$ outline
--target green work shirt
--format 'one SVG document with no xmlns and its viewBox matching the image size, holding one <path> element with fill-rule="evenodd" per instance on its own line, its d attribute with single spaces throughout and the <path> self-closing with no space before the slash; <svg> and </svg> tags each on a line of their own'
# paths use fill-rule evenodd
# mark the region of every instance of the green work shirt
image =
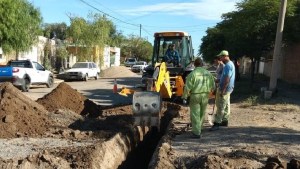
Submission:
<svg viewBox="0 0 300 169">
<path fill-rule="evenodd" d="M 205 69 L 201 67 L 196 67 L 186 78 L 186 84 L 185 82 L 184 92 L 182 98 L 185 99 L 191 94 L 207 93 L 211 92 L 214 88 L 214 78 L 212 74 L 208 71 Z"/>
</svg>

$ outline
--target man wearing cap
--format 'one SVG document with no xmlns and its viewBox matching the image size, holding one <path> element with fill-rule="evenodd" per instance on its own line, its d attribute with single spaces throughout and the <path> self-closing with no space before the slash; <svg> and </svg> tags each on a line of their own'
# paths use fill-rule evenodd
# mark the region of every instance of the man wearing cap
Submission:
<svg viewBox="0 0 300 169">
<path fill-rule="evenodd" d="M 197 58 L 194 63 L 195 69 L 187 76 L 183 95 L 182 94 L 183 103 L 186 104 L 186 101 L 189 96 L 190 117 L 192 125 L 192 130 L 191 137 L 194 138 L 200 138 L 201 136 L 201 129 L 203 125 L 205 114 L 205 112 L 208 102 L 209 93 L 213 91 L 214 89 L 214 78 L 212 74 L 207 70 L 201 67 L 202 65 L 202 60 L 199 58 Z"/>
<path fill-rule="evenodd" d="M 175 44 L 170 44 L 168 48 L 165 55 L 165 59 L 168 63 L 172 63 L 175 65 L 173 66 L 178 66 L 180 61 L 180 57 L 178 52 L 175 48 Z"/>
<path fill-rule="evenodd" d="M 221 61 L 225 64 L 222 73 L 216 95 L 217 95 L 216 100 L 217 98 L 216 102 L 217 110 L 215 116 L 215 120 L 214 124 L 210 130 L 212 131 L 220 129 L 219 128 L 219 126 L 228 126 L 228 122 L 230 114 L 230 95 L 233 91 L 234 87 L 235 75 L 235 68 L 234 63 L 230 60 L 228 51 L 224 50 L 223 50 L 216 56 L 220 57 Z"/>
</svg>

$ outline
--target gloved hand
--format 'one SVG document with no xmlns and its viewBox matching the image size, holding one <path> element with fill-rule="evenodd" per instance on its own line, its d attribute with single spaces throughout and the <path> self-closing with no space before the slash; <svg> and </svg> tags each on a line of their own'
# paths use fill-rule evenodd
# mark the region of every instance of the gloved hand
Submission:
<svg viewBox="0 0 300 169">
<path fill-rule="evenodd" d="M 187 105 L 187 100 L 185 99 L 183 99 L 183 105 Z"/>
</svg>

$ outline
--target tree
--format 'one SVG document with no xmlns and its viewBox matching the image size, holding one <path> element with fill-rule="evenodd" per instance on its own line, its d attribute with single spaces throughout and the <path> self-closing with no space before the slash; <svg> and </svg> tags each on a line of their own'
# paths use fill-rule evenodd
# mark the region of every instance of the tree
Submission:
<svg viewBox="0 0 300 169">
<path fill-rule="evenodd" d="M 47 41 L 44 48 L 44 55 L 42 59 L 42 63 L 45 68 L 45 69 L 49 70 L 51 69 L 51 65 L 50 60 L 52 53 L 51 55 L 51 42 L 52 41 L 48 40 Z"/>
<path fill-rule="evenodd" d="M 37 40 L 37 37 L 41 32 L 40 26 L 42 21 L 42 18 L 38 9 L 35 9 L 33 5 L 25 0 L 0 0 L 0 14 L 1 18 L 0 27 L 0 45 L 7 54 L 12 51 L 16 51 L 17 57 L 19 52 L 28 50 Z"/>
<path fill-rule="evenodd" d="M 146 40 L 142 38 L 132 35 L 125 37 L 122 33 L 117 31 L 115 26 L 112 21 L 108 20 L 106 16 L 90 13 L 88 16 L 88 20 L 81 18 L 76 17 L 71 19 L 71 24 L 68 30 L 68 38 L 77 46 L 81 46 L 82 48 L 76 54 L 79 60 L 90 60 L 93 55 L 94 47 L 99 47 L 100 50 L 104 49 L 105 45 L 113 46 L 117 46 L 121 48 L 121 56 L 130 57 L 134 56 L 141 60 L 149 61 L 151 57 L 152 53 L 152 45 Z M 101 57 L 103 54 L 101 51 L 100 53 Z M 100 60 L 101 64 L 103 62 Z"/>
<path fill-rule="evenodd" d="M 290 11 L 290 15 L 287 16 L 285 20 L 285 30 L 283 36 L 283 41 L 287 43 L 288 44 L 299 43 L 300 41 L 300 1 L 296 1 L 292 6 L 289 11 Z M 288 3 L 293 3 L 293 1 L 291 2 L 289 1 Z"/>
<path fill-rule="evenodd" d="M 58 62 L 56 62 L 56 68 L 60 68 L 59 69 L 63 68 L 63 69 L 67 67 L 66 62 L 66 60 L 69 54 L 66 48 L 66 46 L 62 45 L 64 46 L 59 46 L 61 47 L 57 48 L 56 55 L 57 53 L 57 58 Z"/>
<path fill-rule="evenodd" d="M 222 21 L 214 28 L 218 30 L 218 34 L 214 31 L 208 30 L 207 35 L 203 37 L 203 44 L 201 44 L 199 51 L 203 52 L 204 58 L 211 60 L 212 55 L 208 55 L 212 50 L 220 48 L 226 49 L 230 51 L 230 55 L 236 58 L 247 56 L 256 61 L 268 51 L 272 50 L 274 45 L 279 9 L 280 5 L 280 1 L 276 0 L 245 0 L 236 4 L 237 8 L 237 11 L 230 12 L 222 15 Z M 290 0 L 287 7 L 287 17 L 291 19 L 287 24 L 293 23 L 292 30 L 299 30 L 299 17 L 294 17 L 297 12 L 297 8 L 299 13 L 299 1 L 295 0 Z M 222 37 L 217 38 L 216 35 L 220 35 Z M 298 8 L 295 7 L 298 3 Z M 287 39 L 293 36 L 286 37 Z M 220 45 L 220 39 L 222 42 Z"/>
<path fill-rule="evenodd" d="M 134 57 L 140 60 L 150 61 L 152 56 L 152 44 L 149 42 L 147 40 L 135 35 L 129 35 L 129 36 L 126 41 L 125 41 L 121 47 L 122 48 L 121 52 L 122 56 L 129 57 Z"/>
<path fill-rule="evenodd" d="M 105 45 L 109 45 L 110 41 L 110 36 L 111 30 L 114 26 L 113 23 L 104 16 L 98 14 L 94 14 L 92 13 L 88 15 L 89 20 L 85 20 L 84 18 L 80 18 L 76 17 L 71 19 L 71 24 L 69 29 L 68 30 L 69 39 L 73 39 L 71 41 L 77 46 L 81 46 L 82 48 L 76 54 L 79 58 L 77 59 L 82 60 L 90 60 L 96 46 L 100 48 L 100 50 L 104 48 Z M 99 54 L 102 55 L 102 53 Z"/>
<path fill-rule="evenodd" d="M 59 39 L 63 40 L 66 39 L 66 33 L 67 27 L 66 23 L 62 22 L 64 23 L 55 23 L 51 24 L 47 23 L 43 24 L 43 32 L 44 36 L 50 39 L 56 38 Z"/>
<path fill-rule="evenodd" d="M 223 49 L 225 42 L 224 36 L 218 28 L 210 28 L 206 30 L 207 36 L 204 36 L 202 39 L 202 43 L 198 52 L 200 54 L 202 54 L 203 59 L 207 62 L 213 62 L 214 58 L 218 53 L 220 51 Z"/>
<path fill-rule="evenodd" d="M 251 69 L 251 82 L 254 79 L 255 63 L 259 62 L 260 58 L 268 53 L 274 48 L 280 1 L 278 0 L 244 0 L 237 4 L 237 11 L 230 12 L 222 15 L 222 21 L 214 28 L 218 30 L 218 33 L 214 31 L 207 31 L 207 35 L 203 39 L 203 45 L 202 43 L 199 50 L 206 60 L 212 60 L 211 52 L 215 49 L 221 47 L 230 51 L 230 55 L 232 59 L 238 59 L 239 57 L 246 56 L 252 60 Z M 300 21 L 299 14 L 299 1 L 295 0 L 290 0 L 287 6 L 287 12 L 286 16 L 288 19 L 286 24 L 290 24 L 287 27 L 290 33 L 285 36 L 283 44 L 287 45 L 287 42 L 298 41 L 300 40 L 300 36 L 294 36 L 300 32 L 299 25 Z M 221 38 L 224 38 L 223 44 L 218 44 Z M 221 37 L 217 35 L 221 35 Z"/>
</svg>

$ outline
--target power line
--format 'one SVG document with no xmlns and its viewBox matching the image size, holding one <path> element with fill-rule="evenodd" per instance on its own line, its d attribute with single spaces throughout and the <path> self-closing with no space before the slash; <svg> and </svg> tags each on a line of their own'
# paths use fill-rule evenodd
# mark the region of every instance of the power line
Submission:
<svg viewBox="0 0 300 169">
<path fill-rule="evenodd" d="M 127 18 L 126 18 L 120 14 L 116 12 L 105 6 L 96 0 L 93 0 L 95 3 L 99 5 L 112 12 L 113 13 L 114 13 L 126 19 L 129 19 Z"/>
<path fill-rule="evenodd" d="M 130 23 L 124 21 L 115 17 L 110 15 L 107 13 L 102 11 L 95 7 L 91 5 L 85 1 L 83 0 L 78 0 L 85 4 L 98 11 L 99 12 L 100 12 L 107 16 L 111 18 L 119 21 L 126 24 L 134 26 L 139 27 L 139 25 L 137 25 Z"/>
<path fill-rule="evenodd" d="M 152 34 L 151 34 L 143 27 L 142 26 L 142 30 L 146 32 L 148 35 L 152 36 Z"/>
<path fill-rule="evenodd" d="M 214 23 L 210 24 L 193 25 L 179 26 L 159 26 L 147 25 L 143 25 L 147 27 L 160 28 L 191 28 L 196 27 L 194 28 L 198 27 L 201 27 L 216 24 Z"/>
<path fill-rule="evenodd" d="M 155 12 L 148 12 L 150 13 L 140 16 L 139 16 L 129 20 L 130 21 L 136 20 L 144 17 L 149 16 L 153 14 L 155 14 Z M 185 1 L 186 0 L 180 0 L 176 2 L 173 3 L 181 3 Z M 165 9 L 167 8 L 162 8 Z"/>
</svg>

